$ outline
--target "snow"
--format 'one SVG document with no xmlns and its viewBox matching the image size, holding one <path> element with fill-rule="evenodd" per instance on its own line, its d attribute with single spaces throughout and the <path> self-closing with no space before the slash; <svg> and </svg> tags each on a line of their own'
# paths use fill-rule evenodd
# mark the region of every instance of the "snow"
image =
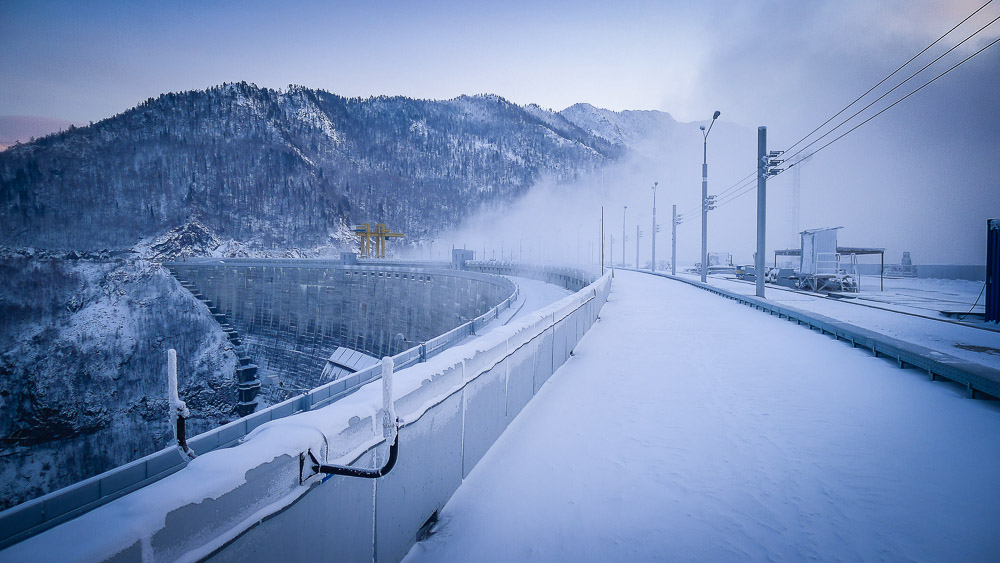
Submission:
<svg viewBox="0 0 1000 563">
<path fill-rule="evenodd" d="M 543 307 L 556 302 L 574 293 L 559 286 L 533 279 L 513 276 L 505 276 L 519 286 L 521 303 L 515 302 L 512 308 L 515 312 L 510 320 L 518 319 Z"/>
<path fill-rule="evenodd" d="M 435 535 L 412 548 L 405 561 L 561 561 L 910 560 L 993 561 L 1000 546 L 994 525 L 1000 518 L 1000 404 L 967 399 L 963 388 L 928 378 L 827 337 L 681 283 L 645 274 L 619 271 L 599 322 L 480 462 L 442 511 Z"/>
<path fill-rule="evenodd" d="M 380 419 L 386 395 L 395 398 L 389 421 L 397 418 L 394 409 L 403 404 L 398 417 L 401 424 L 420 418 L 430 408 L 455 391 L 478 373 L 471 364 L 493 361 L 505 351 L 505 341 L 568 306 L 574 306 L 578 297 L 567 290 L 536 280 L 516 278 L 525 306 L 505 325 L 491 322 L 478 337 L 469 339 L 413 367 L 395 373 L 387 381 L 375 381 L 329 406 L 266 423 L 249 433 L 237 447 L 208 452 L 190 461 L 182 470 L 54 528 L 0 551 L 0 561 L 64 561 L 68 552 L 77 560 L 104 560 L 140 541 L 147 545 L 166 524 L 168 515 L 181 507 L 223 497 L 247 482 L 248 471 L 284 456 L 295 456 L 307 450 L 318 452 L 325 463 L 347 464 L 384 439 Z M 295 483 L 284 487 L 274 485 L 252 506 L 260 508 L 236 522 L 209 522 L 202 530 L 204 549 L 188 553 L 176 552 L 172 558 L 196 560 L 207 554 L 205 546 L 218 546 L 242 528 L 292 503 L 309 489 L 299 484 L 297 470 L 294 476 L 273 483 Z M 362 432 L 352 434 L 352 426 L 362 426 Z M 452 372 L 459 377 L 437 377 Z M 185 546 L 169 546 L 173 550 L 182 550 Z"/>
<path fill-rule="evenodd" d="M 941 318 L 936 311 L 947 309 L 969 310 L 982 288 L 982 282 L 958 280 L 887 279 L 885 292 L 878 292 L 877 279 L 873 282 L 866 276 L 860 297 L 853 299 L 835 299 L 782 290 L 768 283 L 765 290 L 766 298 L 770 301 L 817 313 L 972 362 L 1000 370 L 1000 332 L 971 327 L 955 322 L 917 317 L 912 314 Z M 747 295 L 755 295 L 754 284 L 709 275 L 708 281 L 711 285 Z M 870 306 L 860 306 L 852 302 L 863 303 Z M 903 315 L 891 311 L 911 313 Z M 691 280 L 699 279 L 692 275 Z"/>
<path fill-rule="evenodd" d="M 184 401 L 180 399 L 178 393 L 177 370 L 177 361 L 176 350 L 172 348 L 167 350 L 168 401 L 170 418 L 170 426 L 173 431 L 175 440 L 178 439 L 176 425 L 178 416 L 189 417 L 190 413 Z"/>
<path fill-rule="evenodd" d="M 393 379 L 394 363 L 392 357 L 386 355 L 382 360 L 382 372 L 381 379 L 382 385 L 383 417 L 383 435 L 387 441 L 392 442 L 395 440 L 397 431 L 396 422 L 396 413 L 394 408 L 393 395 Z"/>
</svg>

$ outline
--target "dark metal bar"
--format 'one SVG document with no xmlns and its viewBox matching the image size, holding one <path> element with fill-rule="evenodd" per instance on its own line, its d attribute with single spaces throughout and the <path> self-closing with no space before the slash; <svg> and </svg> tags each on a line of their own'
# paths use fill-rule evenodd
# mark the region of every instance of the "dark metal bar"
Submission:
<svg viewBox="0 0 1000 563">
<path fill-rule="evenodd" d="M 379 478 L 389 473 L 395 465 L 398 455 L 398 424 L 393 442 L 390 447 L 389 456 L 385 464 L 381 468 L 375 469 L 363 469 L 347 466 L 320 464 L 311 451 L 308 453 L 313 464 L 312 469 L 317 473 L 365 478 Z"/>
</svg>

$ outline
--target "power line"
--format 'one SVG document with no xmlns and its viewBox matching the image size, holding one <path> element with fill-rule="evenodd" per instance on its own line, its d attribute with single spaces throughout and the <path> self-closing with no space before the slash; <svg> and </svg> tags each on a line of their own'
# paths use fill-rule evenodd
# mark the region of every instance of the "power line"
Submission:
<svg viewBox="0 0 1000 563">
<path fill-rule="evenodd" d="M 814 151 L 790 164 L 783 170 L 773 176 L 779 175 L 818 153 L 834 143 L 872 120 L 921 90 L 994 45 L 1000 41 L 1000 36 L 986 45 L 928 81 L 894 102 L 838 136 Z M 742 191 L 737 187 L 734 194 L 716 203 L 716 209 L 732 202 L 755 189 L 755 180 L 741 185 Z M 798 154 L 816 142 L 813 142 L 794 154 Z M 997 21 L 999 17 L 990 22 Z"/>
<path fill-rule="evenodd" d="M 822 146 L 818 149 L 801 158 L 794 163 L 790 164 L 785 170 L 789 169 L 806 159 L 811 157 L 840 139 L 849 134 L 870 121 L 901 102 L 950 72 L 956 68 L 1000 41 L 1000 36 L 987 45 L 965 58 L 927 82 L 893 103 L 863 121 Z"/>
<path fill-rule="evenodd" d="M 800 149 L 791 155 L 786 156 L 786 160 L 793 158 L 831 134 L 851 120 L 880 101 L 950 53 L 980 33 L 988 27 L 1000 19 L 999 15 L 957 44 L 952 47 L 892 88 L 844 120 L 822 135 Z M 912 92 L 874 115 L 878 115 L 914 92 Z M 872 118 L 868 118 L 862 123 L 866 123 Z M 932 82 L 941 76 L 940 75 L 931 80 Z M 852 131 L 858 127 L 854 127 L 849 131 Z M 964 62 L 969 59 L 965 59 L 959 63 Z M 953 69 L 949 69 L 943 74 Z"/>
<path fill-rule="evenodd" d="M 791 145 L 785 151 L 789 151 L 828 124 L 870 93 L 880 86 L 947 36 L 990 4 L 994 0 L 989 0 L 976 10 L 915 55 L 858 97 L 820 125 Z"/>
<path fill-rule="evenodd" d="M 739 188 L 744 182 L 751 178 L 755 176 L 756 171 L 752 171 L 747 175 L 742 178 L 732 185 L 716 195 L 717 198 L 720 199 L 724 198 L 728 193 L 734 190 Z"/>
<path fill-rule="evenodd" d="M 1000 41 L 999 37 L 894 102 L 805 156 L 798 159 L 773 176 L 779 175 L 811 157 L 921 90 Z M 885 93 L 832 128 L 821 136 L 800 149 L 787 158 L 793 158 L 826 137 L 909 81 L 999 20 L 999 15 L 943 53 Z M 988 1 L 906 62 L 808 134 L 797 141 L 784 152 L 790 150 L 824 127 L 927 51 L 990 4 L 992 0 Z M 746 181 L 757 173 L 752 172 L 719 194 L 715 207 L 719 208 L 732 202 L 756 189 L 756 178 Z M 699 210 L 696 206 L 693 211 Z"/>
<path fill-rule="evenodd" d="M 754 180 L 744 185 L 743 191 L 736 193 L 723 202 L 717 204 L 716 207 L 717 209 L 723 206 L 732 202 L 746 194 L 755 191 L 756 187 L 756 177 Z"/>
</svg>

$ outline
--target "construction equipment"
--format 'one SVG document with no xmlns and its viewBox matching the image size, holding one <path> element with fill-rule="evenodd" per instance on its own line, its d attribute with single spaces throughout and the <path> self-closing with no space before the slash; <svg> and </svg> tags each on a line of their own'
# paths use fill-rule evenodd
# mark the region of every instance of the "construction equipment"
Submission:
<svg viewBox="0 0 1000 563">
<path fill-rule="evenodd" d="M 377 223 L 374 231 L 370 230 L 370 223 L 364 223 L 356 226 L 353 232 L 359 236 L 360 241 L 360 256 L 366 258 L 385 258 L 386 250 L 386 243 L 388 238 L 400 238 L 406 236 L 402 233 L 394 233 L 387 227 L 385 223 Z"/>
</svg>

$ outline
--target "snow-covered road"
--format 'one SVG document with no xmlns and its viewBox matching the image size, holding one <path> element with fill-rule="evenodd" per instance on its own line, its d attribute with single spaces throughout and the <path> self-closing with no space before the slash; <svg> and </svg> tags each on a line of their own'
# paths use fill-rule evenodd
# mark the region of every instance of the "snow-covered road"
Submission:
<svg viewBox="0 0 1000 563">
<path fill-rule="evenodd" d="M 990 561 L 1000 553 L 1000 403 L 967 399 L 964 389 L 906 370 L 837 341 L 678 282 L 639 273 L 619 272 L 601 319 L 579 344 L 573 357 L 549 381 L 491 449 L 444 508 L 436 534 L 413 547 L 406 561 L 571 561 L 897 560 Z"/>
</svg>

